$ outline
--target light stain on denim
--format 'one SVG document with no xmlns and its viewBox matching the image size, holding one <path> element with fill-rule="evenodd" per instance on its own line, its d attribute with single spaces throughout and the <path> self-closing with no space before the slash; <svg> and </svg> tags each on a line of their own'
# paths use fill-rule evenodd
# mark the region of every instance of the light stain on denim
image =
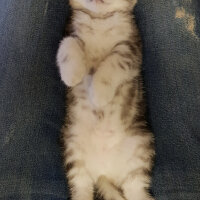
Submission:
<svg viewBox="0 0 200 200">
<path fill-rule="evenodd" d="M 188 31 L 197 39 L 199 39 L 195 32 L 196 23 L 195 21 L 195 17 L 191 14 L 186 11 L 183 7 L 178 7 L 176 10 L 175 18 L 178 19 L 182 19 L 184 23 L 187 30 Z"/>
</svg>

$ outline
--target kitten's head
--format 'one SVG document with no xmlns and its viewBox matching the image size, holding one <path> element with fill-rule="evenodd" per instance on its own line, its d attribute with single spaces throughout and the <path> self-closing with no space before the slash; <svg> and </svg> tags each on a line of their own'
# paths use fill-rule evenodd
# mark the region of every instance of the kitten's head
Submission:
<svg viewBox="0 0 200 200">
<path fill-rule="evenodd" d="M 122 11 L 127 11 L 132 10 L 135 5 L 137 2 L 137 0 L 70 0 L 70 3 L 73 8 L 78 9 L 85 9 L 92 13 L 97 14 L 103 15 L 111 12 L 119 10 Z"/>
</svg>

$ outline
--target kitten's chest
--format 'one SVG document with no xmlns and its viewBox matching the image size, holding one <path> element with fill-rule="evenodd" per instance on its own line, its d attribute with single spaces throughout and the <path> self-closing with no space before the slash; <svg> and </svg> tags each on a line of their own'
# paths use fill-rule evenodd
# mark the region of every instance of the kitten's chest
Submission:
<svg viewBox="0 0 200 200">
<path fill-rule="evenodd" d="M 116 30 L 109 32 L 106 27 L 96 24 L 95 24 L 91 26 L 91 31 L 87 32 L 88 31 L 84 31 L 84 33 L 82 37 L 85 43 L 85 49 L 87 60 L 89 65 L 95 65 L 100 62 L 110 53 L 113 47 L 117 42 L 117 38 L 113 36 L 115 31 Z"/>
<path fill-rule="evenodd" d="M 81 18 L 77 18 L 74 25 L 76 28 L 76 34 L 81 38 L 85 45 L 84 45 L 87 62 L 88 66 L 90 67 L 94 67 L 106 57 L 111 51 L 116 44 L 121 41 L 126 39 L 129 35 L 129 32 L 130 28 L 128 24 L 124 23 L 122 17 L 118 16 L 117 15 L 107 19 L 91 19 L 87 16 L 82 15 Z"/>
</svg>

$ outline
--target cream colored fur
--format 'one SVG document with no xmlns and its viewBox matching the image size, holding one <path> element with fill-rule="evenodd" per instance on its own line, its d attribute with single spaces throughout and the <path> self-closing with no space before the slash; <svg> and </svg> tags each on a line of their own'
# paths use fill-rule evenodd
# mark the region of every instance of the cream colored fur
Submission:
<svg viewBox="0 0 200 200">
<path fill-rule="evenodd" d="M 128 70 L 124 70 L 118 67 L 119 63 L 123 64 L 129 62 L 129 58 L 121 56 L 121 52 L 130 54 L 130 50 L 124 45 L 120 45 L 116 46 L 119 42 L 129 40 L 131 36 L 135 34 L 136 25 L 132 23 L 132 19 L 131 15 L 127 15 L 135 5 L 136 1 L 128 0 L 104 0 L 104 3 L 86 0 L 71 0 L 71 5 L 75 9 L 72 24 L 74 28 L 74 35 L 66 38 L 61 42 L 57 57 L 57 62 L 59 67 L 61 78 L 65 84 L 71 88 L 71 93 L 75 98 L 76 104 L 66 111 L 73 116 L 73 123 L 64 131 L 65 147 L 65 165 L 75 162 L 74 166 L 67 174 L 70 183 L 73 187 L 71 188 L 72 200 L 93 200 L 93 186 L 96 185 L 99 192 L 103 195 L 106 200 L 150 200 L 152 199 L 145 189 L 149 187 L 150 179 L 145 177 L 141 172 L 141 168 L 147 169 L 151 169 L 151 163 L 146 161 L 153 156 L 154 150 L 147 151 L 141 147 L 147 144 L 152 140 L 151 132 L 147 135 L 143 136 L 133 131 L 132 135 L 127 133 L 125 125 L 120 116 L 123 102 L 128 90 L 131 86 L 130 80 L 139 75 L 141 62 L 136 56 L 132 63 L 137 67 Z M 123 85 L 120 96 L 115 96 L 116 92 L 120 85 Z M 130 107 L 133 117 L 137 112 L 137 107 Z M 123 190 L 123 196 L 116 188 L 118 187 Z M 92 67 L 95 72 L 94 74 L 89 74 Z"/>
</svg>

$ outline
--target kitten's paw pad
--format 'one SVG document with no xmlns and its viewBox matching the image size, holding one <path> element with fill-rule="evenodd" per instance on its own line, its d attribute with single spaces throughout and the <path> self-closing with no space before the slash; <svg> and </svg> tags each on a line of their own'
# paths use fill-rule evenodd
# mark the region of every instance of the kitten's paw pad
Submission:
<svg viewBox="0 0 200 200">
<path fill-rule="evenodd" d="M 90 93 L 90 98 L 92 102 L 95 106 L 101 108 L 99 107 L 103 107 L 105 106 L 112 101 L 112 100 L 114 96 L 114 91 L 112 91 L 112 89 L 108 84 L 107 86 L 99 81 L 94 79 L 92 82 L 89 93 Z"/>
</svg>

